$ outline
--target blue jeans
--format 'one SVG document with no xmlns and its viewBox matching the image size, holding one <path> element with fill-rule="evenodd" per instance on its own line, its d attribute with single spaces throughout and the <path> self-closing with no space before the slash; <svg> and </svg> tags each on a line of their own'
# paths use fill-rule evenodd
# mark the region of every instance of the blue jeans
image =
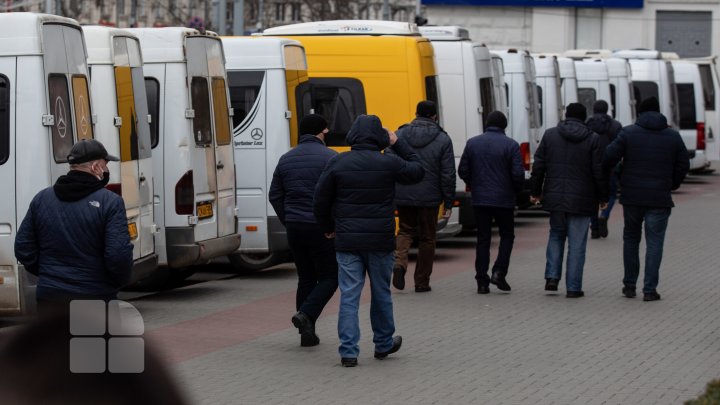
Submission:
<svg viewBox="0 0 720 405">
<path fill-rule="evenodd" d="M 395 331 L 391 291 L 390 286 L 394 260 L 394 252 L 368 252 L 364 251 L 344 252 L 337 251 L 336 255 L 339 268 L 340 306 L 338 324 L 338 333 L 340 342 L 339 351 L 341 358 L 357 358 L 359 353 L 359 344 L 360 334 L 358 314 L 361 294 L 365 281 L 365 273 L 369 276 L 371 287 L 371 295 L 370 318 L 374 337 L 375 351 L 382 352 L 390 350 L 394 344 L 392 338 Z"/>
<path fill-rule="evenodd" d="M 568 244 L 566 282 L 566 291 L 582 291 L 582 278 L 586 252 L 587 236 L 587 230 L 591 217 L 578 215 L 562 212 L 550 212 L 550 231 L 546 254 L 546 262 L 545 279 L 561 279 L 565 242 L 567 238 Z"/>
<path fill-rule="evenodd" d="M 610 177 L 610 191 L 608 203 L 607 208 L 599 212 L 601 217 L 608 219 L 616 200 L 618 188 L 618 180 L 617 175 L 613 173 Z M 591 229 L 598 230 L 598 217 L 594 215 L 591 219 Z"/>
<path fill-rule="evenodd" d="M 623 205 L 624 216 L 623 249 L 624 273 L 623 285 L 630 287 L 635 287 L 639 274 L 640 263 L 639 258 L 639 246 L 642 234 L 643 220 L 645 224 L 646 252 L 645 265 L 645 274 L 643 292 L 648 293 L 656 292 L 656 288 L 659 282 L 659 270 L 663 253 L 664 240 L 669 217 L 671 212 L 671 208 L 656 208 L 639 206 Z"/>
</svg>

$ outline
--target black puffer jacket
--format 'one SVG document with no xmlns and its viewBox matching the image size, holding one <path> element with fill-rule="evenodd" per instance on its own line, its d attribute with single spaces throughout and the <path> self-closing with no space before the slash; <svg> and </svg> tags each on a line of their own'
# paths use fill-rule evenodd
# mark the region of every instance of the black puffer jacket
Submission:
<svg viewBox="0 0 720 405">
<path fill-rule="evenodd" d="M 328 163 L 319 180 L 315 191 L 314 210 L 317 220 L 325 233 L 336 232 L 335 247 L 337 251 L 378 251 L 387 252 L 395 250 L 395 224 L 394 213 L 395 183 L 412 184 L 422 180 L 424 171 L 418 157 L 407 144 L 405 140 L 399 139 L 392 148 L 398 156 L 380 153 L 389 145 L 389 138 L 386 130 L 382 128 L 380 120 L 375 116 L 362 115 L 355 120 L 347 136 L 347 141 L 352 150 L 333 157 Z"/>
<path fill-rule="evenodd" d="M 586 120 L 586 124 L 588 128 L 596 133 L 600 136 L 600 141 L 603 151 L 616 137 L 622 128 L 622 124 L 607 114 L 603 113 L 596 113 Z"/>
<path fill-rule="evenodd" d="M 598 135 L 589 129 L 579 119 L 570 118 L 560 122 L 557 127 L 551 128 L 546 131 L 535 154 L 531 180 L 531 195 L 542 196 L 543 210 L 556 211 L 588 216 L 597 215 L 599 202 L 607 202 L 609 193 L 607 179 L 602 169 L 602 152 Z"/>
<path fill-rule="evenodd" d="M 313 135 L 303 135 L 298 145 L 280 158 L 273 175 L 269 196 L 269 200 L 276 212 L 279 219 L 284 225 L 286 221 L 294 222 L 311 223 L 316 222 L 313 212 L 313 202 L 315 187 L 320 176 L 327 162 L 338 153 L 326 147 L 322 140 Z"/>
<path fill-rule="evenodd" d="M 399 206 L 407 206 L 430 207 L 437 206 L 442 202 L 447 209 L 452 208 L 456 187 L 456 173 L 453 146 L 450 137 L 435 121 L 429 118 L 418 117 L 409 124 L 401 127 L 396 133 L 398 137 L 405 140 L 418 155 L 425 171 L 424 179 L 417 184 L 407 185 L 399 183 L 396 187 L 396 194 L 395 203 Z"/>
<path fill-rule="evenodd" d="M 606 150 L 603 164 L 606 169 L 613 167 L 623 158 L 623 170 L 620 178 L 621 192 L 620 202 L 623 204 L 653 207 L 674 207 L 670 192 L 680 186 L 689 169 L 688 152 L 681 137 L 677 131 L 668 127 L 666 118 L 658 112 L 645 112 L 640 115 L 635 125 L 624 127 L 616 139 Z"/>
</svg>

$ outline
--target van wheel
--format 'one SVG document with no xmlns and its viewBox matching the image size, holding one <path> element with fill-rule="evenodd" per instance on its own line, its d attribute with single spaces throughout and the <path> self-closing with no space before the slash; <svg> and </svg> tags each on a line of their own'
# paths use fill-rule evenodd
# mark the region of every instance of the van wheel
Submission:
<svg viewBox="0 0 720 405">
<path fill-rule="evenodd" d="M 233 267 L 241 274 L 246 274 L 258 271 L 284 262 L 289 259 L 289 252 L 270 252 L 268 253 L 236 253 L 228 256 L 229 259 Z"/>
</svg>

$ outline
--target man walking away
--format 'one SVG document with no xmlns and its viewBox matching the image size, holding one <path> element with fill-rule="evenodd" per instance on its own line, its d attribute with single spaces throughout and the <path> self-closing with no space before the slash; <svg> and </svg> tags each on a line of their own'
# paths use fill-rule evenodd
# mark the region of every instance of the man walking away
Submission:
<svg viewBox="0 0 720 405">
<path fill-rule="evenodd" d="M 408 252 L 416 233 L 419 241 L 417 259 L 414 276 L 416 293 L 432 291 L 429 283 L 433 265 L 436 242 L 438 207 L 442 202 L 444 209 L 443 214 L 445 218 L 449 218 L 455 196 L 456 176 L 454 153 L 451 138 L 437 123 L 437 107 L 433 101 L 420 101 L 417 106 L 415 119 L 410 123 L 402 126 L 397 132 L 397 137 L 405 140 L 419 157 L 425 171 L 424 179 L 419 183 L 411 185 L 397 184 L 395 200 L 399 219 L 399 223 L 392 283 L 399 291 L 405 288 L 405 275 L 408 264 Z"/>
<path fill-rule="evenodd" d="M 119 161 L 117 157 L 109 155 L 103 145 L 95 140 L 82 140 L 73 146 L 67 158 L 70 168 L 67 174 L 59 177 L 54 185 L 39 192 L 33 199 L 18 231 L 15 242 L 15 255 L 25 269 L 39 277 L 37 285 L 36 296 L 40 313 L 68 310 L 67 304 L 72 300 L 79 299 L 108 301 L 116 299 L 118 290 L 130 281 L 133 262 L 132 251 L 124 202 L 121 197 L 105 188 L 109 179 L 107 161 Z"/>
<path fill-rule="evenodd" d="M 608 198 L 607 182 L 602 167 L 602 152 L 599 136 L 585 126 L 586 110 L 581 103 L 570 103 L 566 110 L 566 120 L 560 122 L 557 127 L 551 128 L 546 131 L 536 152 L 531 177 L 531 202 L 538 203 L 542 197 L 542 208 L 550 212 L 550 231 L 546 254 L 545 291 L 557 291 L 562 272 L 562 266 L 566 238 L 568 243 L 566 285 L 566 298 L 576 298 L 584 296 L 582 285 L 583 270 L 585 259 L 588 226 L 592 216 L 597 214 L 599 201 L 601 210 L 606 207 Z"/>
<path fill-rule="evenodd" d="M 659 270 L 663 253 L 664 238 L 671 210 L 674 205 L 670 192 L 679 188 L 689 169 L 689 156 L 683 141 L 678 132 L 668 127 L 666 117 L 659 112 L 659 104 L 656 98 L 652 97 L 641 102 L 636 124 L 625 127 L 611 145 L 607 148 L 603 165 L 607 169 L 612 169 L 622 158 L 623 166 L 621 178 L 620 202 L 623 206 L 624 216 L 623 249 L 624 276 L 622 294 L 630 299 L 636 296 L 636 284 L 639 274 L 639 247 L 644 221 L 646 244 L 645 274 L 643 290 L 645 301 L 653 301 L 661 299 L 656 289 L 659 282 Z"/>
<path fill-rule="evenodd" d="M 374 336 L 375 358 L 382 359 L 399 350 L 402 343 L 401 336 L 392 337 L 395 331 L 390 285 L 394 259 L 395 240 L 394 199 L 396 182 L 406 184 L 416 183 L 422 180 L 424 171 L 417 156 L 403 139 L 398 140 L 395 134 L 384 129 L 379 118 L 372 115 L 361 115 L 356 119 L 347 135 L 347 142 L 351 147 L 350 151 L 336 156 L 331 159 L 320 177 L 315 193 L 314 210 L 316 218 L 326 236 L 335 239 L 336 254 L 339 267 L 340 306 L 338 324 L 341 364 L 347 367 L 357 366 L 360 334 L 358 316 L 359 301 L 367 272 L 371 286 L 370 318 Z M 397 156 L 381 153 L 388 145 L 392 147 Z"/>
<path fill-rule="evenodd" d="M 514 209 L 518 193 L 523 190 L 524 172 L 520 148 L 517 142 L 505 135 L 508 120 L 502 112 L 494 111 L 489 114 L 486 124 L 486 132 L 469 140 L 466 145 L 459 164 L 459 175 L 470 188 L 477 225 L 477 239 L 475 268 L 478 294 L 489 294 L 489 283 L 493 283 L 502 291 L 510 291 L 511 287 L 506 280 L 514 239 Z M 500 239 L 498 254 L 492 270 L 492 277 L 488 276 L 490 255 L 491 227 L 493 219 L 498 224 Z"/>
<path fill-rule="evenodd" d="M 320 343 L 315 331 L 315 324 L 327 302 L 331 299 L 337 288 L 337 263 L 332 241 L 326 238 L 317 223 L 313 211 L 314 190 L 321 173 L 328 161 L 338 153 L 325 146 L 324 139 L 328 131 L 327 122 L 321 115 L 311 114 L 303 117 L 299 124 L 300 139 L 298 145 L 281 157 L 274 172 L 269 195 L 269 199 L 281 222 L 285 226 L 289 244 L 297 270 L 298 282 L 296 297 L 296 314 L 290 319 L 301 335 L 301 346 L 314 346 Z"/>
<path fill-rule="evenodd" d="M 607 102 L 603 100 L 597 100 L 593 105 L 593 115 L 587 121 L 587 126 L 600 136 L 601 147 L 604 153 L 605 148 L 614 140 L 622 128 L 620 123 L 607 114 L 609 107 Z M 611 168 L 606 174 L 609 180 L 609 192 L 608 205 L 604 210 L 600 211 L 600 215 L 594 215 L 591 219 L 591 237 L 594 239 L 608 237 L 608 222 L 610 214 L 615 202 L 617 194 L 617 179 L 616 168 Z"/>
</svg>

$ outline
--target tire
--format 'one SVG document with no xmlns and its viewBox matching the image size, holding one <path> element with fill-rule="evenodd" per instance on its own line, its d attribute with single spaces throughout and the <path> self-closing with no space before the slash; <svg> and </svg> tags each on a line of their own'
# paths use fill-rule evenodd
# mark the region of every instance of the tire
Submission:
<svg viewBox="0 0 720 405">
<path fill-rule="evenodd" d="M 282 263 L 288 260 L 290 256 L 288 252 L 270 252 L 266 253 L 235 253 L 228 256 L 231 264 L 240 274 L 247 274 L 259 271 L 266 268 Z"/>
</svg>

